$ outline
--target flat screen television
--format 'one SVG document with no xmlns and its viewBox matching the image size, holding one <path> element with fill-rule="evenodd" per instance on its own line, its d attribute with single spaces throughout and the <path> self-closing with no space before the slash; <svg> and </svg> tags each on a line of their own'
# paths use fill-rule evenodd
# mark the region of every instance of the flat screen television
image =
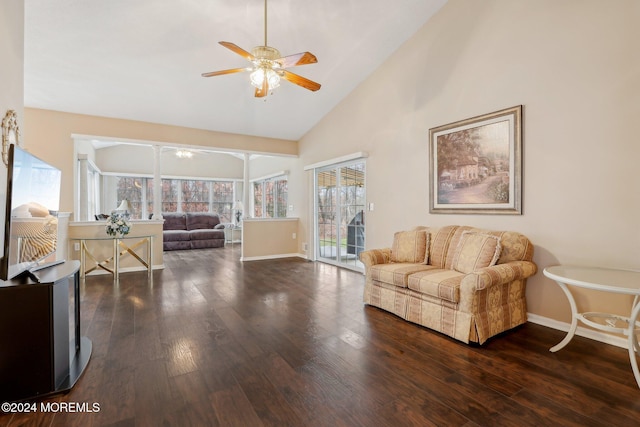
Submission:
<svg viewBox="0 0 640 427">
<path fill-rule="evenodd" d="M 61 181 L 61 171 L 13 144 L 9 146 L 5 217 L 4 254 L 0 263 L 0 279 L 8 280 L 22 274 L 28 273 L 49 262 L 56 264 L 54 255 L 56 251 L 57 243 L 58 216 Z"/>
</svg>

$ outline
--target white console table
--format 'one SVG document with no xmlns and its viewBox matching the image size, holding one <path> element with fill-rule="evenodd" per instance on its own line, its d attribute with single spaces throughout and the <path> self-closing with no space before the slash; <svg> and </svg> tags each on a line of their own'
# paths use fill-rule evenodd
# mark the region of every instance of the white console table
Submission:
<svg viewBox="0 0 640 427">
<path fill-rule="evenodd" d="M 579 321 L 596 329 L 626 335 L 628 339 L 628 349 L 630 360 L 635 378 L 640 388 L 640 374 L 636 354 L 640 349 L 638 345 L 637 335 L 640 331 L 640 324 L 637 320 L 640 310 L 640 271 L 625 270 L 593 267 L 569 266 L 552 266 L 544 269 L 544 275 L 555 281 L 564 292 L 569 301 L 572 314 L 572 322 L 567 335 L 562 341 L 549 350 L 555 352 L 565 347 L 571 340 L 575 334 Z M 577 308 L 575 300 L 567 285 L 604 292 L 631 295 L 635 297 L 631 308 L 629 317 L 625 317 L 608 313 L 590 312 L 579 313 Z M 603 323 L 596 321 L 600 319 Z"/>
<path fill-rule="evenodd" d="M 84 279 L 87 274 L 99 268 L 111 273 L 116 281 L 119 279 L 120 261 L 120 257 L 126 254 L 130 255 L 142 265 L 146 268 L 150 278 L 152 272 L 153 248 L 153 235 L 127 235 L 120 237 L 94 237 L 72 238 L 70 240 L 80 241 L 80 261 L 81 265 L 80 272 L 80 278 Z M 87 244 L 91 241 L 111 242 L 112 248 L 112 255 L 106 259 L 100 259 L 94 255 Z M 144 259 L 136 253 L 136 249 L 142 245 L 146 245 L 146 255 Z M 91 268 L 87 268 L 87 256 L 94 264 Z M 128 245 L 124 242 L 129 239 L 133 239 L 135 243 Z M 111 263 L 114 267 L 109 267 Z"/>
</svg>

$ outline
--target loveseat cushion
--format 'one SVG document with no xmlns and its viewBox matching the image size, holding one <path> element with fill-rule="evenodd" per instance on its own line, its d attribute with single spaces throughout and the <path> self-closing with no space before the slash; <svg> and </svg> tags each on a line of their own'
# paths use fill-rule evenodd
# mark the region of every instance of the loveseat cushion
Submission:
<svg viewBox="0 0 640 427">
<path fill-rule="evenodd" d="M 373 265 L 370 269 L 372 279 L 381 282 L 391 285 L 407 288 L 408 284 L 408 279 L 411 274 L 435 268 L 429 265 L 410 263 L 390 263 L 386 264 L 379 264 Z"/>
<path fill-rule="evenodd" d="M 189 231 L 190 236 L 191 240 L 204 240 L 219 239 L 224 240 L 225 236 L 223 229 L 200 229 L 194 230 Z"/>
<path fill-rule="evenodd" d="M 220 224 L 220 220 L 218 214 L 199 212 L 188 212 L 186 215 L 186 230 L 213 229 L 216 225 Z"/>
<path fill-rule="evenodd" d="M 455 303 L 460 302 L 460 282 L 467 275 L 454 270 L 435 268 L 411 274 L 408 278 L 408 288 L 417 292 L 437 298 Z"/>
<path fill-rule="evenodd" d="M 403 231 L 395 233 L 393 243 L 391 250 L 391 261 L 399 263 L 413 263 L 428 264 L 429 234 L 424 230 L 413 230 L 411 231 Z"/>
<path fill-rule="evenodd" d="M 453 257 L 452 268 L 461 273 L 470 273 L 478 269 L 490 266 L 495 265 L 499 258 L 502 247 L 500 243 L 500 238 L 493 235 L 483 233 L 468 231 L 463 232 Z"/>
<path fill-rule="evenodd" d="M 441 268 L 445 268 L 447 256 L 451 242 L 456 231 L 458 230 L 459 226 L 453 225 L 437 228 L 430 228 L 429 230 L 431 242 L 429 254 L 429 264 Z"/>
<path fill-rule="evenodd" d="M 190 236 L 188 231 L 184 230 L 164 230 L 163 233 L 163 241 L 165 242 L 186 241 L 190 241 Z"/>
<path fill-rule="evenodd" d="M 184 213 L 163 213 L 163 217 L 164 221 L 163 226 L 163 230 L 186 230 L 186 217 Z"/>
</svg>

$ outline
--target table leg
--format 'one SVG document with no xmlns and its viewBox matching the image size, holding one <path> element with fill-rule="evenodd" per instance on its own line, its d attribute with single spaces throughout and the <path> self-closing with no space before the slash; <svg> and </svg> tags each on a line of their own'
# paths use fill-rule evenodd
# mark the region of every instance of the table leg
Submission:
<svg viewBox="0 0 640 427">
<path fill-rule="evenodd" d="M 85 280 L 86 268 L 86 253 L 87 249 L 86 247 L 86 243 L 83 239 L 80 242 L 81 247 L 80 250 L 80 264 L 81 262 L 80 275 L 81 279 Z"/>
<path fill-rule="evenodd" d="M 556 352 L 560 350 L 566 346 L 572 339 L 577 329 L 578 319 L 578 313 L 576 304 L 574 299 L 571 293 L 566 284 L 560 282 L 556 282 L 564 292 L 568 299 L 570 304 L 572 316 L 572 322 L 566 337 L 559 343 L 551 348 L 550 349 L 551 352 Z"/>
<path fill-rule="evenodd" d="M 640 312 L 640 304 L 636 303 L 633 308 L 631 316 L 629 320 L 628 341 L 629 339 L 628 346 L 630 360 L 636 381 L 640 388 L 640 371 L 638 365 L 636 352 L 638 348 L 638 344 L 636 334 L 636 321 Z"/>
<path fill-rule="evenodd" d="M 152 247 L 153 239 L 150 235 L 147 240 L 147 252 L 148 272 L 148 277 L 152 276 L 152 261 L 153 252 Z"/>
<path fill-rule="evenodd" d="M 113 245 L 114 267 L 114 279 L 116 282 L 119 281 L 119 262 L 120 256 L 118 248 L 120 240 L 120 239 L 116 237 L 116 238 L 113 239 Z"/>
</svg>

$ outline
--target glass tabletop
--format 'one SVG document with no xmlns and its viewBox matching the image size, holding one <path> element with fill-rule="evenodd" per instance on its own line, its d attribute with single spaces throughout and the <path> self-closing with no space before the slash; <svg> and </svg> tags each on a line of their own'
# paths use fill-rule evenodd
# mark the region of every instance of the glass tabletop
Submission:
<svg viewBox="0 0 640 427">
<path fill-rule="evenodd" d="M 141 239 L 150 238 L 154 236 L 152 235 L 126 235 L 124 236 L 107 236 L 85 237 L 73 237 L 68 239 L 71 240 L 104 240 L 108 241 L 116 239 Z"/>
<path fill-rule="evenodd" d="M 560 282 L 585 288 L 624 294 L 640 294 L 640 271 L 608 268 L 581 266 L 569 266 L 560 265 L 544 268 L 544 275 L 550 278 Z"/>
</svg>

